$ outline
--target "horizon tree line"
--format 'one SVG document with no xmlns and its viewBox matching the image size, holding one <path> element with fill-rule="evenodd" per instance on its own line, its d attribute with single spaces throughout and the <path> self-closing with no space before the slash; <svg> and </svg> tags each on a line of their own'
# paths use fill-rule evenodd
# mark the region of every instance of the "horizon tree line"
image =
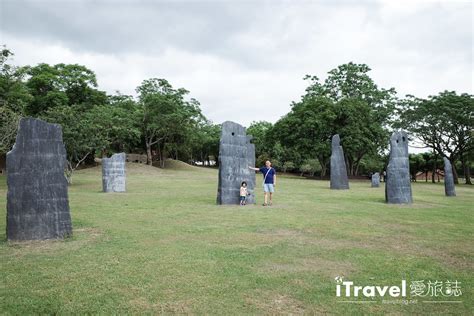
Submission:
<svg viewBox="0 0 474 316">
<path fill-rule="evenodd" d="M 258 163 L 270 158 L 276 167 L 285 172 L 294 172 L 323 178 L 328 175 L 332 134 L 340 134 L 349 176 L 356 176 L 384 170 L 387 163 L 388 140 L 392 130 L 402 128 L 432 151 L 428 163 L 421 163 L 423 156 L 411 155 L 412 172 L 425 172 L 428 165 L 432 172 L 442 167 L 442 157 L 446 156 L 452 163 L 456 184 L 461 171 L 467 184 L 471 184 L 470 172 L 474 159 L 474 98 L 471 94 L 445 91 L 425 99 L 409 95 L 399 99 L 394 88 L 386 89 L 378 86 L 368 74 L 371 70 L 368 65 L 349 62 L 329 71 L 324 83 L 315 75 L 304 76 L 308 85 L 300 99 L 292 102 L 290 111 L 273 124 L 265 121 L 252 122 L 246 132 L 253 136 Z M 175 88 L 164 78 L 145 79 L 136 89 L 137 97 L 120 94 L 109 95 L 99 89 L 95 73 L 86 67 L 78 64 L 39 64 L 35 66 L 14 66 L 8 62 L 13 53 L 4 46 L 0 56 L 0 155 L 5 155 L 11 148 L 14 142 L 19 119 L 26 116 L 36 117 L 62 126 L 67 155 L 67 177 L 71 182 L 72 172 L 82 165 L 92 163 L 95 157 L 103 157 L 116 152 L 141 153 L 146 155 L 148 164 L 163 167 L 167 157 L 191 163 L 201 162 L 210 165 L 212 161 L 218 162 L 220 126 L 207 119 L 201 110 L 199 101 L 189 96 L 190 92 L 184 88 Z"/>
</svg>

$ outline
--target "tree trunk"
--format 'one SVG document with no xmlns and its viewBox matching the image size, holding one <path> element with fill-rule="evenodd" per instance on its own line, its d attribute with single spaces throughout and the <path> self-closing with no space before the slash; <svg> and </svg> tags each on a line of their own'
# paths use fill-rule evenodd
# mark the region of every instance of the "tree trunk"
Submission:
<svg viewBox="0 0 474 316">
<path fill-rule="evenodd" d="M 159 148 L 159 152 L 160 166 L 161 168 L 165 168 L 165 159 L 164 150 L 165 144 L 163 144 L 163 147 L 158 146 Z"/>
<path fill-rule="evenodd" d="M 72 172 L 73 172 L 71 164 L 68 161 L 68 166 L 66 170 L 65 169 L 65 174 L 68 186 L 72 185 Z"/>
<path fill-rule="evenodd" d="M 463 157 L 462 156 L 461 162 L 464 175 L 465 179 L 465 184 L 472 184 L 470 177 L 470 171 L 469 162 L 466 162 L 466 159 Z"/>
<path fill-rule="evenodd" d="M 470 167 L 469 163 L 467 163 L 465 169 L 465 184 L 467 184 L 472 185 L 470 173 Z"/>
<path fill-rule="evenodd" d="M 457 171 L 455 167 L 455 161 L 451 161 L 453 173 L 454 182 L 455 184 L 459 184 L 459 181 Z"/>
<path fill-rule="evenodd" d="M 437 166 L 436 161 L 437 163 L 437 157 L 435 154 L 434 165 L 433 163 L 432 178 L 432 183 L 435 183 L 435 177 Z"/>
<path fill-rule="evenodd" d="M 356 176 L 360 175 L 359 174 L 359 163 L 357 163 L 354 174 Z"/>
<path fill-rule="evenodd" d="M 325 164 L 321 164 L 320 162 L 321 166 L 321 180 L 325 175 L 326 177 L 327 171 L 327 165 Z"/>
<path fill-rule="evenodd" d="M 147 163 L 148 165 L 152 165 L 152 156 L 151 145 L 148 143 L 146 143 L 146 147 L 147 159 Z"/>
</svg>

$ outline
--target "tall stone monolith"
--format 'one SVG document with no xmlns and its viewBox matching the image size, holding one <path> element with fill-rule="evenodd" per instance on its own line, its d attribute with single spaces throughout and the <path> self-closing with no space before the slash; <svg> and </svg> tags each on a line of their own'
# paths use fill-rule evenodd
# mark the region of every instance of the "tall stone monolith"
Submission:
<svg viewBox="0 0 474 316">
<path fill-rule="evenodd" d="M 412 192 L 409 168 L 408 143 L 408 137 L 405 131 L 396 131 L 391 135 L 390 142 L 390 153 L 389 162 L 387 168 L 386 178 L 385 195 L 387 203 L 398 204 L 412 203 Z"/>
<path fill-rule="evenodd" d="M 337 134 L 332 137 L 331 149 L 332 147 L 330 162 L 330 189 L 349 189 L 348 177 L 347 172 L 345 160 L 342 146 L 340 144 L 340 138 L 338 134 Z"/>
<path fill-rule="evenodd" d="M 36 240 L 62 238 L 72 235 L 72 228 L 68 198 L 68 184 L 64 173 L 66 158 L 66 152 L 62 137 L 62 130 L 60 125 L 47 123 L 41 120 L 30 118 L 22 118 L 20 122 L 15 144 L 12 150 L 7 153 L 7 183 L 8 187 L 7 200 L 7 222 L 6 231 L 8 240 Z"/>
<path fill-rule="evenodd" d="M 380 185 L 380 175 L 377 171 L 376 173 L 372 174 L 371 181 L 371 187 L 379 187 Z"/>
<path fill-rule="evenodd" d="M 452 166 L 450 161 L 445 157 L 443 157 L 444 163 L 444 175 L 445 195 L 448 196 L 456 196 L 454 180 Z"/>
<path fill-rule="evenodd" d="M 239 205 L 239 200 L 240 186 L 243 181 L 247 182 L 249 195 L 247 198 L 247 203 L 255 203 L 255 198 L 254 191 L 256 180 L 256 176 L 254 171 L 249 169 L 248 166 L 255 166 L 255 147 L 251 142 L 251 136 L 246 136 L 246 129 L 242 126 L 236 123 L 229 121 L 225 121 L 222 126 L 219 148 L 219 170 L 218 183 L 217 204 L 232 204 Z"/>
<path fill-rule="evenodd" d="M 102 158 L 102 174 L 103 192 L 126 192 L 126 169 L 125 165 L 126 159 L 126 154 L 124 153 L 113 154 L 110 158 Z"/>
</svg>

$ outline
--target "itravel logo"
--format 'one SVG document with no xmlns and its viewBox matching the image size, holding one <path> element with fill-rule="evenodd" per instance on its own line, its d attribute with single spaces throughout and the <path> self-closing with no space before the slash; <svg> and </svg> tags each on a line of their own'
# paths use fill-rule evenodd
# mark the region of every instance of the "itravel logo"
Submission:
<svg viewBox="0 0 474 316">
<path fill-rule="evenodd" d="M 383 286 L 373 285 L 360 286 L 354 285 L 354 282 L 350 281 L 343 281 L 342 277 L 336 277 L 335 279 L 337 283 L 336 288 L 336 296 L 341 298 L 342 292 L 345 297 L 359 297 L 360 294 L 365 297 L 369 298 L 377 296 L 383 297 L 387 294 L 391 297 L 395 298 L 400 297 L 407 297 L 407 284 L 406 280 L 401 280 L 401 286 L 396 285 L 386 286 L 388 285 Z"/>
<path fill-rule="evenodd" d="M 336 285 L 336 297 L 342 297 L 340 296 L 356 298 L 360 297 L 371 298 L 371 300 L 342 301 L 344 302 L 363 303 L 370 302 L 374 302 L 373 298 L 376 297 L 385 298 L 383 297 L 399 298 L 402 302 L 406 302 L 407 295 L 412 298 L 421 298 L 423 303 L 463 303 L 459 299 L 463 293 L 461 286 L 461 282 L 457 280 L 448 280 L 444 281 L 438 280 L 412 280 L 407 291 L 407 280 L 401 280 L 400 284 L 392 285 L 368 285 L 362 286 L 356 285 L 351 281 L 344 281 L 342 276 L 335 277 Z M 412 299 L 411 304 L 417 301 Z M 384 303 L 387 300 L 382 300 Z M 387 302 L 394 302 L 393 300 Z"/>
</svg>

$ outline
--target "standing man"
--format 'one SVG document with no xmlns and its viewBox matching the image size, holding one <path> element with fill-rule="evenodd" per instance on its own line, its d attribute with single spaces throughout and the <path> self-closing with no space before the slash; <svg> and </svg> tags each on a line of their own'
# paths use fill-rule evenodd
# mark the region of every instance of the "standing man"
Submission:
<svg viewBox="0 0 474 316">
<path fill-rule="evenodd" d="M 272 195 L 274 192 L 274 188 L 276 185 L 276 173 L 275 168 L 271 167 L 271 163 L 268 159 L 265 163 L 265 167 L 260 168 L 256 168 L 249 166 L 249 170 L 250 169 L 257 171 L 260 171 L 263 175 L 264 179 L 263 183 L 264 193 L 264 202 L 263 206 L 272 205 Z M 269 202 L 268 199 L 268 195 L 269 197 Z"/>
</svg>

